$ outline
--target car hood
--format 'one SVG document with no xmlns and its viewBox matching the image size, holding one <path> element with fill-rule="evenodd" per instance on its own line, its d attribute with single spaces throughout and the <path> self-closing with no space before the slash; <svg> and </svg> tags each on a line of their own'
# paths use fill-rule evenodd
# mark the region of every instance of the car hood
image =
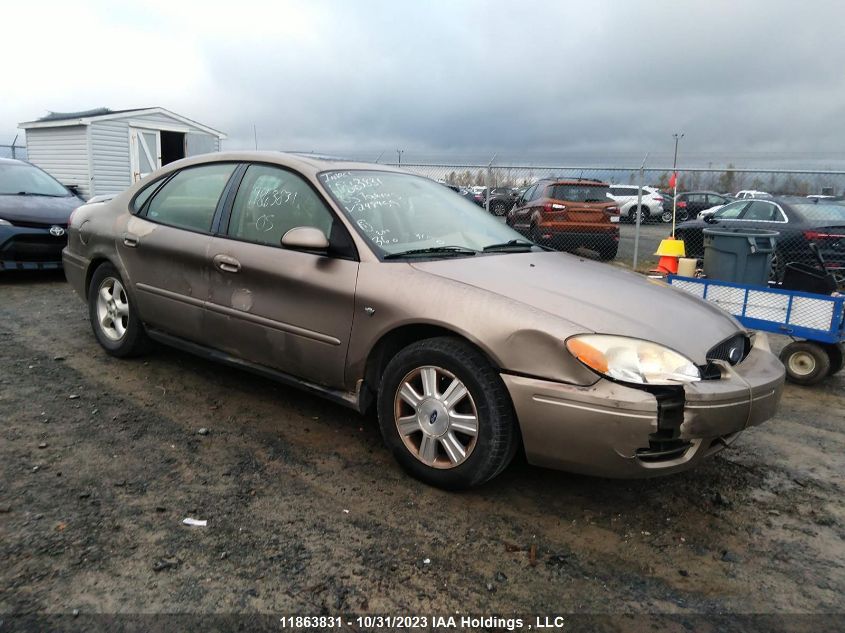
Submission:
<svg viewBox="0 0 845 633">
<path fill-rule="evenodd" d="M 60 197 L 15 195 L 0 195 L 0 218 L 5 219 L 13 223 L 18 222 L 34 222 L 48 224 L 57 224 L 66 225 L 72 211 L 85 203 L 75 196 Z"/>
<path fill-rule="evenodd" d="M 710 304 L 660 281 L 604 264 L 561 253 L 521 253 L 483 256 L 414 263 L 415 269 L 501 295 L 562 318 L 585 331 L 628 336 L 653 341 L 672 348 L 700 364 L 705 362 L 706 353 L 715 345 L 743 329 L 728 313 Z"/>
</svg>

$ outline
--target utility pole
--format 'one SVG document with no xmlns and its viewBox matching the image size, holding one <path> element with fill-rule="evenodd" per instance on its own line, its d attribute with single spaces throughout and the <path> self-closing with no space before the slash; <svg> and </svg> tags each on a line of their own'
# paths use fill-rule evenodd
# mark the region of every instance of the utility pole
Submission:
<svg viewBox="0 0 845 633">
<path fill-rule="evenodd" d="M 401 159 L 402 155 L 404 152 L 404 150 L 397 149 L 396 151 L 398 156 L 398 166 L 402 167 L 401 166 Z"/>
<path fill-rule="evenodd" d="M 672 230 L 672 238 L 675 238 L 677 195 L 677 158 L 679 141 L 684 137 L 684 133 L 674 133 L 673 136 L 675 144 L 674 150 L 673 169 L 674 190 L 673 191 L 673 207 Z"/>
<path fill-rule="evenodd" d="M 255 123 L 253 126 L 254 138 L 254 145 L 256 151 L 258 149 L 257 136 L 257 131 Z"/>
</svg>

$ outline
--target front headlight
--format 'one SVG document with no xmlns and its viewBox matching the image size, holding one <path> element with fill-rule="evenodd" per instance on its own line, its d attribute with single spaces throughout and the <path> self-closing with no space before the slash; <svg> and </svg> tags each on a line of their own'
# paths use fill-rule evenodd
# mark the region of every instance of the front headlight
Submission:
<svg viewBox="0 0 845 633">
<path fill-rule="evenodd" d="M 4 219 L 0 218 L 0 225 L 12 226 L 11 222 L 8 221 Z"/>
<path fill-rule="evenodd" d="M 674 385 L 698 381 L 701 379 L 699 370 L 689 359 L 666 347 L 648 341 L 613 335 L 586 334 L 570 337 L 566 342 L 566 348 L 572 355 L 586 366 L 603 375 L 621 382 L 654 385 Z"/>
</svg>

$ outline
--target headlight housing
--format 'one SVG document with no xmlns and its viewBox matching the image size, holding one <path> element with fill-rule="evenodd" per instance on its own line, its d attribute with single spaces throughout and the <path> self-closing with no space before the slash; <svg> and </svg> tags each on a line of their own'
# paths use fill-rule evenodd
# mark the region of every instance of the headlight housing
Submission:
<svg viewBox="0 0 845 633">
<path fill-rule="evenodd" d="M 622 382 L 649 385 L 674 385 L 699 381 L 701 377 L 699 369 L 689 359 L 666 347 L 649 341 L 614 335 L 586 334 L 571 337 L 566 340 L 566 349 L 579 361 L 591 369 L 609 378 Z"/>
<path fill-rule="evenodd" d="M 13 225 L 9 221 L 2 218 L 0 218 L 0 225 L 4 225 L 9 226 Z"/>
</svg>

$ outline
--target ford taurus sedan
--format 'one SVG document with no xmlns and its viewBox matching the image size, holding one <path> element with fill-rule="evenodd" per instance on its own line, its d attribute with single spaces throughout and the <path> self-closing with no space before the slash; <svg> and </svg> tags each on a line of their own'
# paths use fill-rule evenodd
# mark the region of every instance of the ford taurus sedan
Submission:
<svg viewBox="0 0 845 633">
<path fill-rule="evenodd" d="M 532 464 L 603 476 L 632 477 L 672 473 L 688 468 L 729 445 L 742 430 L 772 417 L 780 396 L 785 372 L 761 335 L 754 339 L 728 314 L 683 292 L 611 266 L 541 248 L 438 183 L 386 166 L 322 160 L 278 153 L 243 152 L 207 155 L 172 163 L 109 201 L 83 206 L 72 215 L 64 261 L 67 279 L 87 304 L 95 338 L 108 353 L 119 357 L 142 353 L 152 339 L 303 388 L 362 412 L 375 408 L 385 444 L 405 470 L 427 483 L 451 489 L 481 484 L 501 472 L 520 449 Z M 696 336 L 689 336 L 689 322 L 696 322 Z"/>
</svg>

